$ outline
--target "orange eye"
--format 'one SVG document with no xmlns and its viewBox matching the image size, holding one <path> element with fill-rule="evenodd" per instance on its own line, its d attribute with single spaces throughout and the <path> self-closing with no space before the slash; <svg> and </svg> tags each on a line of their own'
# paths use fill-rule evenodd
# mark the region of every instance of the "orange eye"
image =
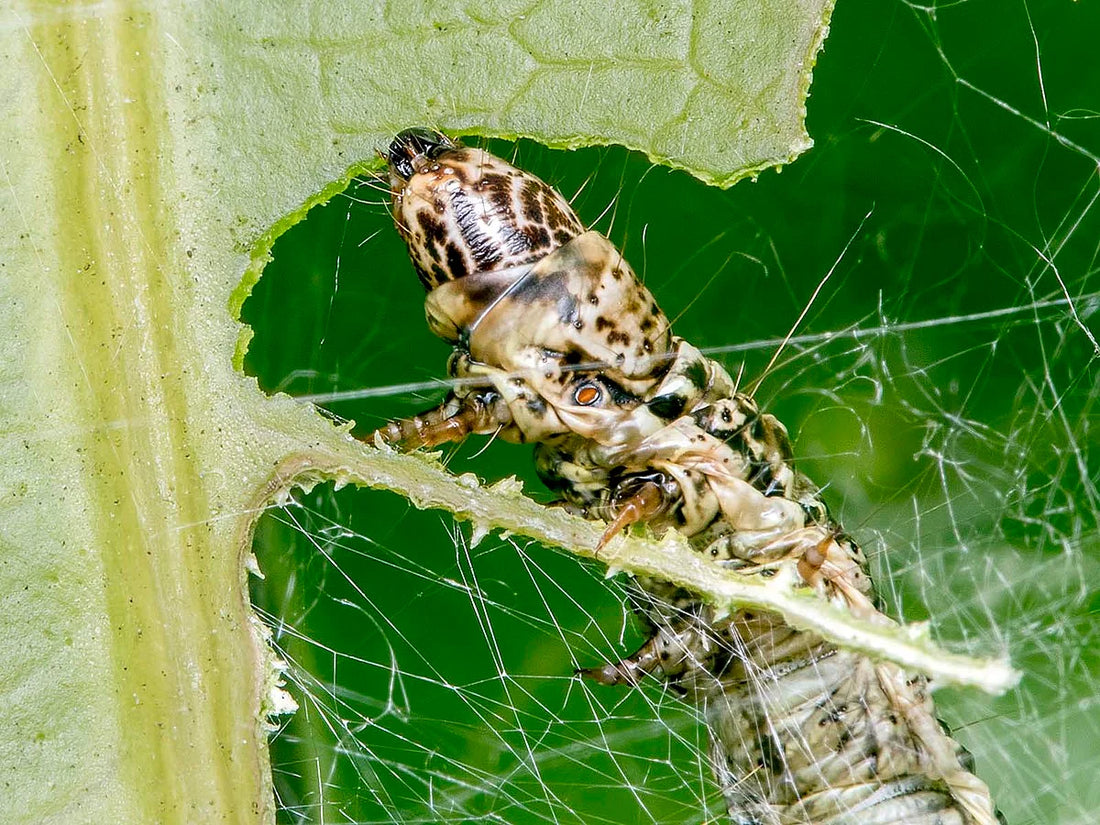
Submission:
<svg viewBox="0 0 1100 825">
<path fill-rule="evenodd" d="M 592 384 L 583 384 L 574 392 L 574 399 L 577 404 L 584 406 L 589 406 L 598 402 L 601 398 L 602 394 L 599 388 Z"/>
</svg>

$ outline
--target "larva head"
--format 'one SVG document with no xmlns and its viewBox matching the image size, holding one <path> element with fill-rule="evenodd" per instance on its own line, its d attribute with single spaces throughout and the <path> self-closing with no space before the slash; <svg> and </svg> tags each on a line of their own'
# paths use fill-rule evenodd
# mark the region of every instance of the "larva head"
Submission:
<svg viewBox="0 0 1100 825">
<path fill-rule="evenodd" d="M 394 219 L 421 280 L 427 290 L 471 274 L 497 271 L 537 261 L 585 230 L 563 196 L 541 180 L 480 149 L 467 148 L 434 131 L 418 127 L 400 132 L 390 145 L 387 157 Z"/>
</svg>

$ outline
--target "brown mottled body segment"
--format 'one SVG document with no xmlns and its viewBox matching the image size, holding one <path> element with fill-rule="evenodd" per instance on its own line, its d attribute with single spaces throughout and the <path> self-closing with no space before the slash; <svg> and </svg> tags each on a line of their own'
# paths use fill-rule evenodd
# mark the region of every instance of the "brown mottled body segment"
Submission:
<svg viewBox="0 0 1100 825">
<path fill-rule="evenodd" d="M 467 149 L 429 130 L 408 130 L 394 139 L 389 155 L 394 217 L 427 292 L 428 326 L 455 346 L 448 372 L 465 380 L 434 410 L 378 430 L 381 438 L 411 446 L 436 444 L 481 433 L 534 444 L 537 472 L 573 509 L 622 527 L 641 520 L 658 532 L 675 528 L 712 563 L 767 577 L 786 569 L 821 598 L 872 622 L 891 622 L 875 608 L 864 555 L 831 519 L 816 486 L 794 468 L 786 429 L 739 389 L 724 368 L 670 332 L 668 319 L 609 240 L 583 226 L 566 201 L 546 183 L 480 150 Z M 776 614 L 746 611 L 720 616 L 690 593 L 662 581 L 638 580 L 633 599 L 653 635 L 632 657 L 585 672 L 603 684 L 633 683 L 655 676 L 703 708 L 711 731 L 713 768 L 735 825 L 993 825 L 998 821 L 986 786 L 971 772 L 968 756 L 938 725 L 924 680 L 827 643 L 815 634 L 791 628 Z"/>
</svg>

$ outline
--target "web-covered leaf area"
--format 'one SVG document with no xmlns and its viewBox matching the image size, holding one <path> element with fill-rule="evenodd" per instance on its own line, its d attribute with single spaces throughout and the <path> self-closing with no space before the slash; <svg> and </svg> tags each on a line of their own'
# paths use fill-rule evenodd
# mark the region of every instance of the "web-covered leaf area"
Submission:
<svg viewBox="0 0 1100 825">
<path fill-rule="evenodd" d="M 274 738 L 275 775 L 284 821 L 388 821 L 611 822 L 694 821 L 705 808 L 705 733 L 691 709 L 675 697 L 651 692 L 595 690 L 573 675 L 575 668 L 599 664 L 608 650 L 640 643 L 642 637 L 624 621 L 619 590 L 606 582 L 600 569 L 519 541 L 489 538 L 471 547 L 469 532 L 437 514 L 416 511 L 394 494 L 334 493 L 330 484 L 265 521 L 260 541 L 282 549 L 279 559 L 264 555 L 265 581 L 255 588 L 257 603 L 279 605 L 279 614 L 267 614 L 276 645 L 288 663 L 287 689 L 301 706 Z"/>
<path fill-rule="evenodd" d="M 841 2 L 815 76 L 808 123 L 817 146 L 791 167 L 722 192 L 616 149 L 551 152 L 530 143 L 488 145 L 572 195 L 579 215 L 618 243 L 684 337 L 721 359 L 791 431 L 800 467 L 822 486 L 834 514 L 866 549 L 885 612 L 904 622 L 926 621 L 942 645 L 975 655 L 1008 654 L 1024 679 L 1001 698 L 947 688 L 935 694 L 939 715 L 970 752 L 1008 822 L 1086 825 L 1100 808 L 1100 526 L 1100 436 L 1096 433 L 1100 326 L 1100 66 L 1090 56 L 1100 10 L 1090 4 L 973 2 L 924 5 L 895 2 Z M 419 512 L 391 494 L 320 487 L 263 518 L 255 548 L 266 579 L 254 585 L 255 600 L 288 664 L 287 688 L 300 710 L 278 719 L 272 755 L 284 821 L 705 822 L 724 815 L 707 763 L 705 729 L 694 711 L 655 682 L 636 690 L 591 685 L 573 672 L 629 653 L 644 637 L 624 602 L 621 578 L 517 538 L 475 537 L 444 514 Z M 446 347 L 424 327 L 421 291 L 388 220 L 378 183 L 366 179 L 286 233 L 244 313 L 256 331 L 247 366 L 266 388 L 310 397 L 335 417 L 356 419 L 358 433 L 432 405 L 442 396 Z M 493 480 L 516 474 L 543 501 L 527 447 L 474 441 L 443 453 L 451 470 Z"/>
</svg>

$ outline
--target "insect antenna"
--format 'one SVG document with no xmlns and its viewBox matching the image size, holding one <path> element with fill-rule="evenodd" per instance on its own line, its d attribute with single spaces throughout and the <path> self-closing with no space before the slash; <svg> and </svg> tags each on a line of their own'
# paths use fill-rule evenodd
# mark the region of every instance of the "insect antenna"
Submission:
<svg viewBox="0 0 1100 825">
<path fill-rule="evenodd" d="M 612 235 L 619 210 L 622 194 L 625 189 L 625 183 L 627 171 L 627 161 L 624 157 L 624 161 L 620 173 L 616 195 L 612 199 L 611 205 L 612 210 L 609 222 L 607 234 L 609 238 Z M 624 238 L 622 244 L 618 248 L 625 248 L 626 244 L 626 238 Z"/>
<path fill-rule="evenodd" d="M 761 374 L 745 391 L 750 395 L 755 395 L 764 380 L 770 375 L 772 370 L 788 343 L 797 331 L 822 290 L 846 255 L 849 249 L 861 232 L 863 227 L 874 211 L 873 206 L 861 220 L 832 265 L 819 282 L 802 311 L 778 347 Z"/>
<path fill-rule="evenodd" d="M 700 299 L 715 281 L 726 269 L 735 255 L 742 253 L 731 252 L 724 261 L 695 295 L 674 317 L 669 319 L 669 327 L 679 321 Z M 726 236 L 727 232 L 721 232 L 713 239 L 702 245 L 689 256 L 677 269 L 667 282 L 673 282 L 690 264 L 697 257 Z M 757 260 L 749 256 L 745 256 L 753 260 Z"/>
<path fill-rule="evenodd" d="M 358 245 L 358 247 L 361 247 L 376 237 L 384 231 L 380 229 L 366 236 Z"/>
<path fill-rule="evenodd" d="M 363 188 L 375 191 L 385 196 L 385 200 L 377 201 L 372 201 L 359 198 L 345 190 L 340 196 L 356 202 L 372 205 L 385 205 L 388 201 L 390 194 L 390 189 L 388 183 L 384 183 L 384 178 L 381 172 L 376 171 L 356 178 L 354 185 L 356 189 Z"/>
<path fill-rule="evenodd" d="M 573 195 L 568 198 L 567 201 L 571 207 L 575 207 L 575 202 L 588 186 L 595 179 L 595 172 L 593 171 L 587 175 L 587 176 L 573 194 Z"/>
<path fill-rule="evenodd" d="M 470 456 L 470 460 L 475 459 L 482 455 L 495 441 L 503 429 L 503 426 L 499 426 L 478 450 Z"/>
<path fill-rule="evenodd" d="M 591 224 L 591 226 L 594 226 L 600 222 L 609 212 L 613 213 L 609 223 L 608 231 L 605 235 L 610 235 L 614 220 L 614 210 L 617 208 L 618 196 L 612 198 L 609 202 Z"/>
<path fill-rule="evenodd" d="M 643 225 L 642 232 L 642 261 L 640 270 L 637 274 L 638 280 L 643 284 L 647 283 L 648 261 L 648 246 L 647 237 L 650 224 L 647 220 Z M 642 184 L 650 174 L 659 168 L 657 164 L 651 164 L 638 180 L 629 200 L 628 217 L 628 231 L 629 233 L 630 217 L 633 213 L 636 199 L 641 189 Z M 626 243 L 626 238 L 624 238 L 624 248 Z M 624 173 L 626 168 L 624 164 Z"/>
</svg>

